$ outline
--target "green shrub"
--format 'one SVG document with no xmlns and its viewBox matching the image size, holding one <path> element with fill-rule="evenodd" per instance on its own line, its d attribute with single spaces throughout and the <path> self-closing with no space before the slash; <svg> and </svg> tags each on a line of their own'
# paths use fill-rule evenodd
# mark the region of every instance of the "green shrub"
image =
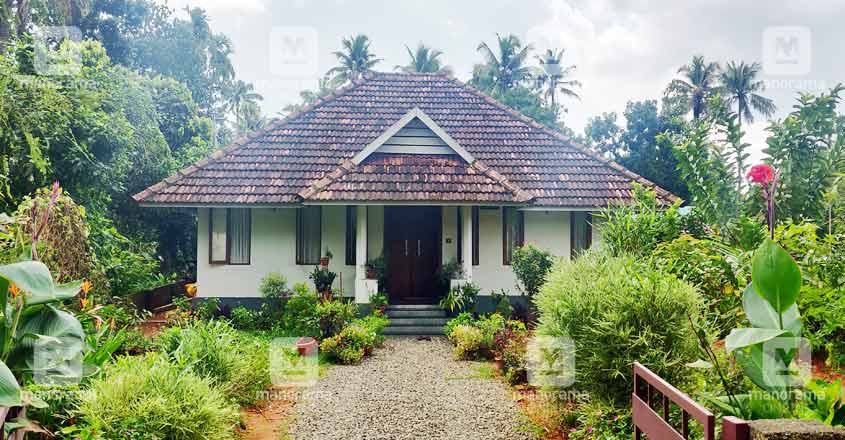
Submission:
<svg viewBox="0 0 845 440">
<path fill-rule="evenodd" d="M 554 257 L 547 251 L 539 249 L 529 244 L 514 249 L 511 268 L 519 281 L 520 289 L 525 296 L 533 297 L 537 293 L 546 281 L 546 278 L 554 263 Z"/>
<path fill-rule="evenodd" d="M 491 294 L 492 299 L 495 306 L 494 312 L 506 318 L 510 318 L 513 314 L 513 308 L 511 304 L 506 291 L 503 289 L 498 292 L 493 291 Z"/>
<path fill-rule="evenodd" d="M 506 328 L 506 320 L 500 315 L 494 313 L 481 318 L 471 324 L 482 331 L 482 348 L 488 350 L 492 348 L 495 335 Z"/>
<path fill-rule="evenodd" d="M 320 346 L 321 353 L 330 361 L 345 364 L 354 364 L 360 362 L 364 356 L 371 354 L 374 349 L 382 344 L 384 340 L 383 331 L 389 324 L 389 320 L 385 317 L 377 315 L 371 315 L 364 318 L 354 320 L 340 331 L 337 335 L 323 339 Z"/>
<path fill-rule="evenodd" d="M 678 212 L 678 203 L 665 209 L 657 201 L 655 192 L 635 184 L 634 194 L 637 202 L 631 205 L 615 206 L 607 208 L 596 217 L 604 220 L 601 224 L 602 244 L 614 255 L 628 254 L 644 256 L 649 256 L 658 244 L 673 240 L 678 237 L 681 232 L 681 217 Z"/>
<path fill-rule="evenodd" d="M 371 351 L 375 345 L 376 334 L 360 325 L 354 324 L 346 327 L 338 334 L 332 337 L 327 338 L 322 341 L 320 347 L 321 352 L 331 361 L 343 364 L 354 364 L 360 362 L 368 351 Z"/>
<path fill-rule="evenodd" d="M 454 328 L 449 337 L 449 339 L 455 346 L 453 350 L 455 356 L 461 359 L 476 359 L 481 357 L 481 353 L 483 340 L 483 334 L 481 330 L 476 327 L 468 325 L 459 325 Z"/>
<path fill-rule="evenodd" d="M 184 366 L 200 376 L 209 379 L 223 390 L 227 397 L 242 405 L 252 404 L 258 399 L 258 393 L 269 385 L 269 365 L 267 343 L 235 330 L 224 321 L 194 321 L 184 328 L 172 327 L 160 334 L 156 341 L 157 346 L 174 364 Z"/>
<path fill-rule="evenodd" d="M 527 360 L 526 360 L 528 336 L 526 332 L 512 332 L 501 351 L 501 353 L 504 369 L 504 376 L 511 385 L 515 385 L 527 382 Z"/>
<path fill-rule="evenodd" d="M 304 283 L 300 283 L 294 286 L 294 292 L 287 302 L 285 306 L 282 320 L 284 329 L 292 335 L 318 337 L 321 335 L 317 310 L 317 306 L 319 302 L 316 294 L 310 291 Z"/>
<path fill-rule="evenodd" d="M 638 361 L 671 383 L 679 386 L 685 383 L 685 364 L 697 359 L 697 339 L 687 317 L 698 320 L 702 312 L 701 299 L 693 287 L 671 275 L 658 271 L 640 258 L 629 256 L 612 257 L 602 253 L 589 252 L 574 261 L 561 261 L 550 274 L 549 280 L 536 299 L 540 314 L 538 334 L 573 339 L 576 355 L 576 378 L 579 384 L 591 392 L 593 396 L 617 404 L 626 405 L 629 400 L 632 387 L 632 363 Z"/>
<path fill-rule="evenodd" d="M 104 439 L 145 438 L 191 440 L 234 439 L 234 428 L 238 421 L 238 409 L 224 397 L 224 392 L 214 387 L 209 379 L 201 378 L 174 365 L 161 356 L 150 354 L 142 357 L 122 357 L 106 369 L 103 377 L 93 380 L 88 391 L 81 395 L 79 406 L 79 417 Z"/>
<path fill-rule="evenodd" d="M 243 306 L 237 306 L 231 310 L 229 321 L 232 327 L 241 330 L 245 330 L 250 331 L 259 329 L 259 314 Z"/>
<path fill-rule="evenodd" d="M 697 239 L 685 233 L 675 240 L 658 245 L 654 254 L 656 267 L 668 273 L 672 274 L 696 287 L 706 303 L 708 312 L 707 319 L 720 338 L 726 336 L 729 331 L 737 325 L 741 316 L 741 302 L 742 292 L 751 273 L 746 269 L 751 266 L 746 254 L 738 249 L 707 239 Z"/>
<path fill-rule="evenodd" d="M 440 300 L 439 305 L 451 313 L 458 313 L 466 311 L 472 311 L 475 307 L 477 296 L 481 289 L 475 284 L 470 282 L 458 285 L 450 289 L 444 297 Z"/>
<path fill-rule="evenodd" d="M 316 309 L 316 313 L 319 324 L 321 335 L 324 338 L 335 336 L 355 318 L 357 311 L 355 304 L 351 303 L 346 303 L 340 300 L 327 301 L 317 304 Z"/>
<path fill-rule="evenodd" d="M 384 329 L 390 324 L 389 318 L 379 315 L 369 315 L 369 316 L 356 320 L 351 323 L 354 325 L 359 325 L 375 335 L 374 341 L 375 341 L 374 345 L 379 346 L 383 344 L 385 338 L 383 334 Z"/>
<path fill-rule="evenodd" d="M 457 326 L 464 325 L 470 325 L 474 322 L 474 318 L 472 314 L 467 312 L 462 312 L 455 317 L 449 320 L 446 324 L 444 328 L 444 332 L 445 336 L 449 337 Z"/>
<path fill-rule="evenodd" d="M 280 300 L 290 295 L 290 290 L 287 286 L 287 279 L 279 273 L 272 272 L 261 279 L 259 290 L 264 298 L 270 300 Z"/>
</svg>

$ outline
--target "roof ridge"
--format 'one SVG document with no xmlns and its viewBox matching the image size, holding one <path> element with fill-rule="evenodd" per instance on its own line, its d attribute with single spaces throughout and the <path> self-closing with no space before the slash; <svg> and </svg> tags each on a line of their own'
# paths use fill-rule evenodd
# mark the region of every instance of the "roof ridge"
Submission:
<svg viewBox="0 0 845 440">
<path fill-rule="evenodd" d="M 460 80 L 450 73 L 443 74 L 450 80 L 455 83 L 491 104 L 533 127 L 540 130 L 546 134 L 566 143 L 575 149 L 599 161 L 618 172 L 648 187 L 653 187 L 659 194 L 673 202 L 681 199 L 665 189 L 645 178 L 631 171 L 614 161 L 603 156 L 588 146 L 579 143 L 569 137 L 542 124 L 488 95 L 474 86 Z"/>
<path fill-rule="evenodd" d="M 292 120 L 308 112 L 316 109 L 348 93 L 365 82 L 368 78 L 362 75 L 362 78 L 353 80 L 323 97 L 318 99 L 311 103 L 304 104 L 300 109 L 289 114 L 282 118 L 274 118 L 263 128 L 242 135 L 226 146 L 213 151 L 207 156 L 182 169 L 178 170 L 172 175 L 132 196 L 135 201 L 139 202 L 155 194 L 165 186 L 174 184 L 209 165 L 215 160 L 233 152 L 244 146 L 249 142 L 283 126 Z"/>
<path fill-rule="evenodd" d="M 475 160 L 470 166 L 470 167 L 479 171 L 489 178 L 514 194 L 518 202 L 528 202 L 534 199 L 535 196 L 523 190 L 517 185 L 513 183 L 506 177 L 497 171 L 491 168 L 480 160 Z"/>
<path fill-rule="evenodd" d="M 321 192 L 333 183 L 356 169 L 357 167 L 351 160 L 347 159 L 341 163 L 339 167 L 329 173 L 328 173 L 304 189 L 297 193 L 297 196 L 304 200 L 306 200 Z"/>
</svg>

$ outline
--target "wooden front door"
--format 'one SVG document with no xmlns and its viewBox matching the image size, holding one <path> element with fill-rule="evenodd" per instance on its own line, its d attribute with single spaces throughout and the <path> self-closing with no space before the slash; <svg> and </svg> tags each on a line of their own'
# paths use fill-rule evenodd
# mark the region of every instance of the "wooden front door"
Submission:
<svg viewBox="0 0 845 440">
<path fill-rule="evenodd" d="M 384 212 L 384 231 L 386 255 L 386 285 L 391 302 L 420 303 L 429 303 L 435 301 L 440 295 L 436 274 L 440 257 L 441 207 L 395 207 L 387 206 Z"/>
</svg>

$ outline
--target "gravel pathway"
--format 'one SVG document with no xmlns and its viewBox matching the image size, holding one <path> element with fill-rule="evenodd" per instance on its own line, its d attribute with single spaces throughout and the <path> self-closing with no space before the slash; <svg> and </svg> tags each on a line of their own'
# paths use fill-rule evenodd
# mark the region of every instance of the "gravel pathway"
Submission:
<svg viewBox="0 0 845 440">
<path fill-rule="evenodd" d="M 453 360 L 451 346 L 445 338 L 435 336 L 429 341 L 406 337 L 388 339 L 384 347 L 377 349 L 372 357 L 355 366 L 339 366 L 330 368 L 326 376 L 313 387 L 303 391 L 302 401 L 297 404 L 294 418 L 289 431 L 290 438 L 299 440 L 360 439 L 527 439 L 533 438 L 517 428 L 520 423 L 517 405 L 511 400 L 506 386 L 497 380 L 479 377 L 478 368 L 480 364 Z"/>
</svg>

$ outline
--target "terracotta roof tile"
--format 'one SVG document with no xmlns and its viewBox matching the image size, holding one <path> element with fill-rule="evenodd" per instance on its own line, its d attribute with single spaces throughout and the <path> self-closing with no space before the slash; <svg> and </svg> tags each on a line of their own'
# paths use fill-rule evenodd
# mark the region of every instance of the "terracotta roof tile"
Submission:
<svg viewBox="0 0 845 440">
<path fill-rule="evenodd" d="M 624 203 L 631 200 L 633 181 L 656 188 L 662 201 L 671 202 L 674 196 L 615 163 L 520 114 L 458 80 L 443 75 L 378 73 L 369 75 L 302 110 L 238 141 L 136 195 L 134 199 L 145 204 L 182 205 L 222 204 L 290 204 L 305 201 L 436 201 L 494 203 L 529 203 L 540 206 L 583 207 L 602 207 L 610 203 Z M 374 155 L 356 167 L 350 159 L 416 106 L 417 106 L 477 160 L 471 165 L 456 156 Z"/>
</svg>

